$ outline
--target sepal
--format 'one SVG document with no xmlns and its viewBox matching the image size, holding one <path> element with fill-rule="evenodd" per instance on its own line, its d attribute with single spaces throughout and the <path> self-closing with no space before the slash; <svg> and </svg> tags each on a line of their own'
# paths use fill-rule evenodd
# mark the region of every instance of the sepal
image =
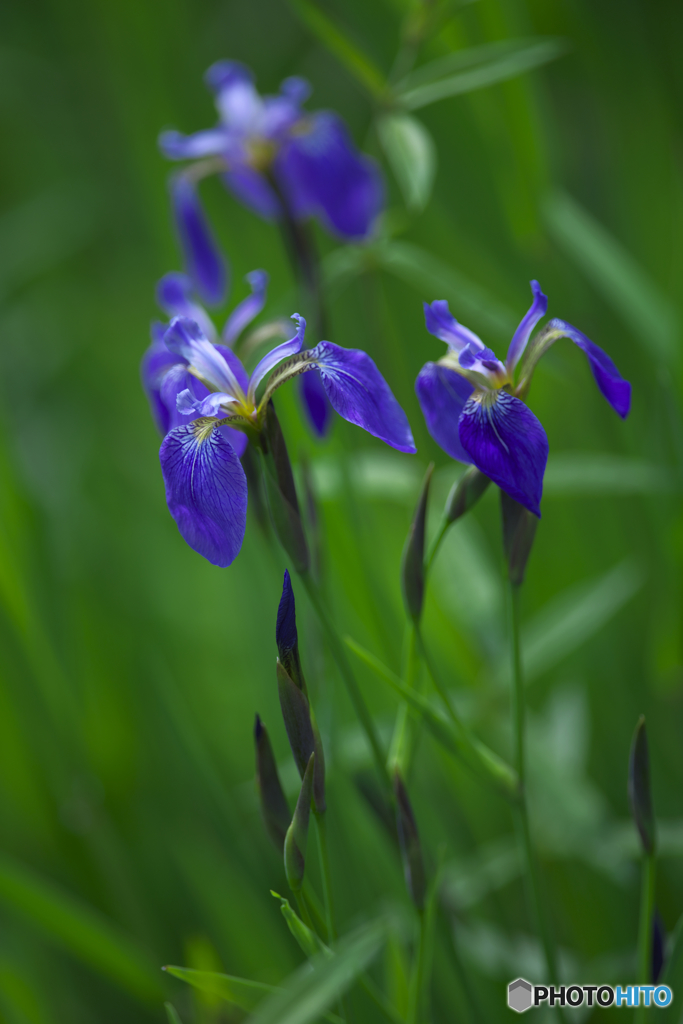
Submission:
<svg viewBox="0 0 683 1024">
<path fill-rule="evenodd" d="M 293 892 L 299 892 L 302 888 L 305 872 L 305 860 L 313 782 L 315 756 L 312 752 L 303 779 L 302 785 L 292 821 L 286 834 L 284 848 L 284 856 L 285 870 L 288 883 Z"/>
</svg>

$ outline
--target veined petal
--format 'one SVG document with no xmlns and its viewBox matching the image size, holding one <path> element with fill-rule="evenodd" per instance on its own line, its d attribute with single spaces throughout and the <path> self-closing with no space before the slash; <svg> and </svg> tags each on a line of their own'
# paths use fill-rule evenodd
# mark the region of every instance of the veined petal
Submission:
<svg viewBox="0 0 683 1024">
<path fill-rule="evenodd" d="M 459 420 L 466 403 L 474 389 L 472 384 L 457 372 L 437 363 L 429 362 L 422 369 L 417 378 L 415 387 L 419 402 L 430 434 L 443 450 L 453 458 L 467 464 L 471 463 L 472 459 L 461 443 L 459 433 Z"/>
<path fill-rule="evenodd" d="M 306 323 L 305 319 L 298 314 L 294 314 L 291 318 L 297 321 L 298 327 L 294 337 L 275 347 L 261 359 L 255 368 L 250 378 L 248 394 L 250 400 L 254 403 L 257 388 L 265 376 L 281 361 L 301 351 L 305 335 Z"/>
<path fill-rule="evenodd" d="M 168 507 L 185 541 L 214 565 L 225 567 L 232 563 L 240 550 L 246 526 L 247 492 L 246 478 L 237 454 L 220 430 L 207 421 L 198 420 L 193 423 L 175 428 L 164 439 L 160 451 L 160 457 Z"/>
<path fill-rule="evenodd" d="M 332 409 L 318 369 L 314 369 L 299 375 L 299 387 L 300 395 L 308 421 L 319 438 L 325 438 L 330 428 L 332 416 Z"/>
<path fill-rule="evenodd" d="M 212 92 L 217 93 L 236 84 L 253 81 L 253 74 L 248 66 L 238 61 L 232 60 L 219 60 L 209 67 L 204 76 L 205 83 Z"/>
<path fill-rule="evenodd" d="M 460 441 L 479 470 L 487 475 L 503 490 L 534 514 L 540 517 L 540 501 L 542 494 L 543 480 L 548 454 L 547 436 L 540 422 L 522 401 L 504 391 L 483 393 L 475 392 L 465 405 L 459 424 Z"/>
<path fill-rule="evenodd" d="M 541 289 L 537 280 L 530 281 L 533 298 L 532 304 L 520 323 L 514 334 L 507 353 L 506 364 L 507 371 L 511 377 L 517 364 L 527 345 L 531 333 L 540 319 L 546 314 L 548 301 Z"/>
<path fill-rule="evenodd" d="M 184 361 L 176 364 L 170 368 L 163 378 L 160 389 L 160 399 L 166 411 L 165 433 L 177 426 L 188 423 L 187 417 L 178 407 L 177 398 L 180 393 L 187 392 L 197 404 L 209 394 L 208 389 L 190 373 L 187 365 Z M 195 412 L 195 417 L 199 414 Z"/>
<path fill-rule="evenodd" d="M 357 150 L 343 122 L 334 114 L 322 111 L 303 121 L 279 152 L 274 167 L 297 217 L 313 214 L 319 216 L 330 230 L 344 238 L 360 240 L 368 237 L 384 204 L 384 184 L 379 168 L 371 159 Z"/>
<path fill-rule="evenodd" d="M 162 383 L 169 370 L 176 365 L 184 366 L 177 355 L 171 352 L 159 338 L 157 328 L 161 326 L 165 333 L 166 325 L 154 325 L 152 329 L 155 339 L 144 355 L 141 364 L 141 375 L 143 387 L 150 403 L 150 407 L 155 424 L 161 433 L 166 434 L 169 428 L 169 412 L 161 394 Z"/>
<path fill-rule="evenodd" d="M 626 418 L 630 410 L 631 392 L 631 385 L 620 374 L 614 363 L 608 355 L 582 332 L 571 325 L 559 319 L 553 319 L 548 325 L 548 329 L 559 331 L 559 337 L 564 336 L 573 341 L 587 355 L 594 378 L 601 392 L 620 417 Z"/>
<path fill-rule="evenodd" d="M 427 330 L 452 348 L 459 352 L 469 345 L 473 351 L 485 348 L 484 344 L 476 334 L 456 321 L 450 312 L 448 301 L 444 300 L 435 300 L 430 304 L 424 303 L 423 305 Z"/>
<path fill-rule="evenodd" d="M 156 297 L 158 305 L 171 317 L 179 315 L 187 317 L 195 321 L 210 340 L 215 341 L 217 337 L 217 331 L 211 319 L 202 306 L 193 300 L 193 285 L 189 276 L 181 273 L 172 272 L 163 276 L 157 284 Z"/>
<path fill-rule="evenodd" d="M 233 395 L 239 398 L 243 398 L 243 391 L 237 378 L 223 353 L 206 338 L 196 322 L 186 317 L 174 317 L 164 337 L 165 343 L 170 350 L 182 356 L 205 382 L 218 391 Z M 231 353 L 233 360 L 237 358 Z"/>
<path fill-rule="evenodd" d="M 326 341 L 322 341 L 305 355 L 319 368 L 323 385 L 332 406 L 344 419 L 359 426 L 398 450 L 412 453 L 416 450 L 407 417 L 371 358 L 364 351 L 345 349 Z"/>
<path fill-rule="evenodd" d="M 201 206 L 193 183 L 183 174 L 176 174 L 171 179 L 171 195 L 174 214 L 185 259 L 187 272 L 192 280 L 198 293 L 209 303 L 221 303 L 227 286 L 227 271 L 225 262 L 217 246 Z"/>
<path fill-rule="evenodd" d="M 189 135 L 173 130 L 164 131 L 159 137 L 158 144 L 163 154 L 168 158 L 174 160 L 187 160 L 201 158 L 212 155 L 221 155 L 226 149 L 226 134 L 224 129 L 219 127 L 200 131 Z"/>
<path fill-rule="evenodd" d="M 246 327 L 262 310 L 265 304 L 269 276 L 264 270 L 256 270 L 246 275 L 245 279 L 251 287 L 252 293 L 238 304 L 229 316 L 222 333 L 223 339 L 228 346 L 232 345 Z"/>
</svg>

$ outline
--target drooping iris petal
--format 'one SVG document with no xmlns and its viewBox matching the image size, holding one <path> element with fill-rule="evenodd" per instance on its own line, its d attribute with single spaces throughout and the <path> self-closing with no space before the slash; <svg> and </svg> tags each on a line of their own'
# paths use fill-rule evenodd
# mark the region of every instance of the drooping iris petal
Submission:
<svg viewBox="0 0 683 1024">
<path fill-rule="evenodd" d="M 246 166 L 237 167 L 221 176 L 225 185 L 241 203 L 266 220 L 277 220 L 281 215 L 281 205 L 275 193 L 264 176 L 250 167 Z"/>
<path fill-rule="evenodd" d="M 157 284 L 156 297 L 158 305 L 171 317 L 179 315 L 187 317 L 197 322 L 207 337 L 212 341 L 216 341 L 217 333 L 215 327 L 211 319 L 201 305 L 194 301 L 193 296 L 194 287 L 192 281 L 188 275 L 175 272 L 171 272 L 163 276 Z"/>
<path fill-rule="evenodd" d="M 160 450 L 160 458 L 169 510 L 187 544 L 213 564 L 224 567 L 230 565 L 240 551 L 246 524 L 247 494 L 246 478 L 237 454 L 220 430 L 202 420 L 175 428 L 165 437 Z"/>
<path fill-rule="evenodd" d="M 267 286 L 269 278 L 267 273 L 262 270 L 256 270 L 246 275 L 246 281 L 250 284 L 252 291 L 250 295 L 237 305 L 228 318 L 222 333 L 223 338 L 227 345 L 232 345 L 246 327 L 262 310 L 266 301 Z"/>
<path fill-rule="evenodd" d="M 506 359 L 506 365 L 508 372 L 512 374 L 527 345 L 531 333 L 540 319 L 547 313 L 548 298 L 543 293 L 537 280 L 530 281 L 533 297 L 532 305 L 521 321 L 514 334 L 509 347 Z"/>
<path fill-rule="evenodd" d="M 201 297 L 209 303 L 219 304 L 225 295 L 227 284 L 227 270 L 225 262 L 217 246 L 201 206 L 193 183 L 183 174 L 176 174 L 171 179 L 171 195 L 174 214 L 185 259 L 187 271 Z"/>
<path fill-rule="evenodd" d="M 162 383 L 167 372 L 178 363 L 178 356 L 170 351 L 158 336 L 158 328 L 163 327 L 166 331 L 166 325 L 154 324 L 153 329 L 153 335 L 155 339 L 143 356 L 141 367 L 142 384 L 150 404 L 152 415 L 158 429 L 163 435 L 169 430 L 169 413 L 161 394 Z"/>
<path fill-rule="evenodd" d="M 559 319 L 553 319 L 548 325 L 548 329 L 555 329 L 560 331 L 577 345 L 587 355 L 594 378 L 601 392 L 620 417 L 626 418 L 630 410 L 631 386 L 620 374 L 614 363 L 606 353 L 583 333 L 571 325 Z"/>
<path fill-rule="evenodd" d="M 488 392 L 477 392 L 467 401 L 459 422 L 460 441 L 479 470 L 487 475 L 502 489 L 539 518 L 544 474 L 548 455 L 548 442 L 544 429 L 539 421 L 523 402 L 504 391 Z"/>
<path fill-rule="evenodd" d="M 173 130 L 164 131 L 159 137 L 158 144 L 163 154 L 169 159 L 176 160 L 196 159 L 214 155 L 221 155 L 227 146 L 225 132 L 221 127 L 212 129 L 202 130 L 189 135 Z"/>
<path fill-rule="evenodd" d="M 443 450 L 453 458 L 470 465 L 472 459 L 460 442 L 459 421 L 466 403 L 473 391 L 472 384 L 455 371 L 436 363 L 430 362 L 423 367 L 417 378 L 415 387 L 419 402 L 430 434 Z"/>
<path fill-rule="evenodd" d="M 416 450 L 407 417 L 371 358 L 363 351 L 342 348 L 324 340 L 307 353 L 307 357 L 318 366 L 325 391 L 334 410 L 345 419 L 359 426 L 398 450 L 412 453 Z"/>
<path fill-rule="evenodd" d="M 164 337 L 164 341 L 169 349 L 184 358 L 203 380 L 219 391 L 239 396 L 243 390 L 226 357 L 219 346 L 215 346 L 209 342 L 196 322 L 186 317 L 174 317 Z M 228 349 L 232 361 L 238 359 Z"/>
<path fill-rule="evenodd" d="M 459 352 L 467 346 L 471 346 L 472 351 L 485 348 L 484 344 L 476 334 L 455 320 L 450 312 L 448 301 L 444 300 L 435 300 L 431 304 L 423 303 L 426 327 L 429 332 Z"/>
<path fill-rule="evenodd" d="M 314 369 L 302 374 L 298 377 L 301 400 L 308 420 L 319 438 L 325 438 L 330 428 L 332 417 L 332 409 L 318 370 Z"/>
<path fill-rule="evenodd" d="M 292 318 L 296 320 L 298 325 L 297 331 L 294 337 L 277 346 L 264 356 L 255 367 L 250 378 L 248 395 L 253 402 L 258 386 L 265 376 L 281 361 L 301 351 L 305 335 L 306 323 L 305 319 L 298 314 L 294 314 Z"/>
<path fill-rule="evenodd" d="M 274 164 L 275 171 L 290 202 L 294 215 L 299 218 L 313 214 L 319 215 L 329 229 L 345 238 L 358 240 L 368 237 L 384 204 L 384 187 L 380 171 L 372 160 L 357 150 L 343 122 L 334 113 L 322 112 L 301 123 L 280 150 Z"/>
</svg>

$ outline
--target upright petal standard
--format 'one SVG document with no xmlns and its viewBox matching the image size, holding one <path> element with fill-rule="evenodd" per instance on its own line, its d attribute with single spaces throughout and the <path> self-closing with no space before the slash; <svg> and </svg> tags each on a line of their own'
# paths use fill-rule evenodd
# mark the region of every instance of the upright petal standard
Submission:
<svg viewBox="0 0 683 1024">
<path fill-rule="evenodd" d="M 450 312 L 447 301 L 437 300 L 424 307 L 427 330 L 448 345 L 448 352 L 436 363 L 426 363 L 416 380 L 416 391 L 430 434 L 450 456 L 465 463 L 472 463 L 512 497 L 535 515 L 539 516 L 544 474 L 548 455 L 548 441 L 542 425 L 522 400 L 527 394 L 537 361 L 558 338 L 568 338 L 586 353 L 598 388 L 622 419 L 629 415 L 631 386 L 620 374 L 610 357 L 584 334 L 562 320 L 553 319 L 532 338 L 532 332 L 547 310 L 547 299 L 537 281 L 531 281 L 533 301 L 514 334 L 504 363 L 470 330 L 457 322 Z"/>
</svg>

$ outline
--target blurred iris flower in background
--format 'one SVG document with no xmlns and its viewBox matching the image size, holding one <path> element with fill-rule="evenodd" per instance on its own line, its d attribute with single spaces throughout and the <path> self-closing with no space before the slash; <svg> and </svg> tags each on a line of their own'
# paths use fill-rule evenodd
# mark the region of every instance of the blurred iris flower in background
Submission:
<svg viewBox="0 0 683 1024">
<path fill-rule="evenodd" d="M 214 244 L 195 191 L 196 181 L 216 172 L 238 200 L 267 220 L 289 216 L 298 221 L 316 216 L 331 233 L 347 241 L 360 241 L 368 237 L 385 200 L 381 174 L 374 161 L 357 150 L 340 116 L 330 111 L 306 112 L 301 108 L 311 91 L 307 81 L 296 76 L 284 80 L 278 95 L 261 97 L 254 86 L 251 71 L 239 62 L 224 60 L 210 66 L 205 80 L 215 96 L 220 121 L 216 127 L 185 135 L 177 131 L 164 131 L 158 144 L 169 159 L 198 161 L 172 179 L 172 196 L 175 215 L 190 274 L 197 267 L 197 285 L 205 300 L 219 303 L 224 283 L 219 257 L 213 255 Z"/>
<path fill-rule="evenodd" d="M 537 361 L 557 339 L 567 337 L 585 352 L 598 387 L 615 411 L 624 419 L 629 413 L 631 385 L 621 377 L 611 358 L 580 331 L 562 320 L 552 319 L 532 340 L 530 335 L 547 310 L 547 300 L 537 281 L 531 281 L 533 301 L 514 334 L 504 363 L 470 330 L 457 322 L 450 312 L 448 302 L 439 300 L 424 305 L 427 330 L 448 345 L 448 353 L 437 362 L 429 362 L 421 369 L 416 382 L 416 391 L 430 434 L 451 457 L 465 463 L 473 464 L 518 502 L 539 518 L 544 475 L 548 454 L 548 440 L 543 426 L 521 399 L 526 396 Z"/>
</svg>

